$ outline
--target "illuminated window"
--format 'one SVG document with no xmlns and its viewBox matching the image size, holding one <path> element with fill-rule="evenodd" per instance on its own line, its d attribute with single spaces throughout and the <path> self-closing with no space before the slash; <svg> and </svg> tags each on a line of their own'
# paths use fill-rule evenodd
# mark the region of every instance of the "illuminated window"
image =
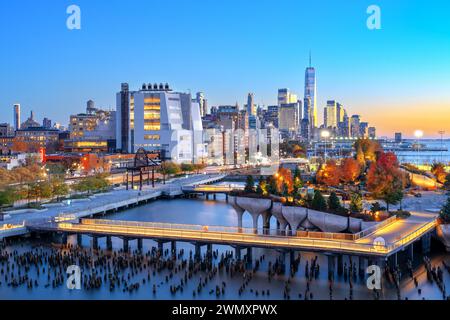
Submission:
<svg viewBox="0 0 450 320">
<path fill-rule="evenodd" d="M 160 140 L 160 135 L 144 135 L 144 139 L 147 140 Z"/>
<path fill-rule="evenodd" d="M 144 130 L 147 131 L 159 131 L 161 127 L 159 123 L 154 123 L 156 124 L 144 124 Z"/>
</svg>

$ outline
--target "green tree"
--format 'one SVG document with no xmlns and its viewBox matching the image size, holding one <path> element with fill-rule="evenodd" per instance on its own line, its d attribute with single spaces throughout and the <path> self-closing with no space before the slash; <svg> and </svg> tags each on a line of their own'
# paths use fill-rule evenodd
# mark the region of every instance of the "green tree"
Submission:
<svg viewBox="0 0 450 320">
<path fill-rule="evenodd" d="M 69 192 L 69 188 L 67 184 L 65 184 L 64 180 L 59 178 L 53 178 L 51 181 L 52 186 L 52 190 L 53 194 L 57 197 L 57 201 L 59 201 L 59 198 L 64 196 L 68 194 Z"/>
<path fill-rule="evenodd" d="M 450 196 L 447 200 L 446 204 L 443 207 L 440 212 L 440 219 L 441 219 L 443 223 L 448 224 L 450 223 Z"/>
<path fill-rule="evenodd" d="M 375 202 L 371 204 L 370 211 L 373 213 L 380 211 L 386 210 L 386 208 L 382 207 L 379 202 Z"/>
<path fill-rule="evenodd" d="M 32 199 L 36 199 L 39 198 L 40 195 L 39 184 L 35 182 L 33 182 L 27 184 L 27 196 L 28 204 Z"/>
<path fill-rule="evenodd" d="M 395 189 L 390 192 L 385 194 L 384 199 L 386 203 L 386 207 L 388 212 L 389 210 L 389 205 L 396 205 L 400 203 L 400 210 L 401 210 L 403 195 L 404 197 L 403 191 L 400 189 Z"/>
<path fill-rule="evenodd" d="M 169 161 L 164 161 L 163 163 L 162 161 L 159 171 L 163 176 L 163 181 L 164 185 L 166 181 L 166 176 L 171 177 L 169 176 L 174 175 L 180 173 L 181 169 L 179 165 L 173 162 Z"/>
<path fill-rule="evenodd" d="M 107 189 L 109 185 L 109 181 L 107 180 L 107 176 L 103 174 L 98 174 L 98 175 L 86 177 L 80 180 L 72 186 L 72 190 L 79 192 L 86 192 L 90 193 L 93 191 L 102 191 Z"/>
<path fill-rule="evenodd" d="M 193 164 L 189 163 L 182 163 L 181 166 L 181 171 L 185 173 L 188 172 L 193 172 L 195 170 L 195 166 Z"/>
<path fill-rule="evenodd" d="M 254 192 L 254 185 L 255 183 L 252 175 L 248 175 L 246 180 L 245 189 L 244 187 L 245 192 L 251 193 L 249 192 Z"/>
<path fill-rule="evenodd" d="M 297 167 L 295 171 L 294 170 L 293 188 L 293 194 L 294 196 L 298 196 L 300 190 L 303 185 L 303 183 L 301 179 L 301 173 L 299 169 Z"/>
<path fill-rule="evenodd" d="M 8 187 L 1 191 L 0 192 L 0 212 L 2 208 L 2 207 L 6 206 L 11 205 L 17 200 L 19 199 L 19 194 L 18 196 L 17 190 L 11 187 Z"/>
<path fill-rule="evenodd" d="M 277 183 L 273 176 L 269 176 L 266 181 L 267 187 L 268 194 L 269 193 L 275 195 L 279 194 L 278 193 L 277 187 Z"/>
<path fill-rule="evenodd" d="M 320 211 L 326 211 L 327 209 L 327 204 L 323 196 L 320 191 L 316 190 L 315 190 L 311 205 L 312 209 Z"/>
<path fill-rule="evenodd" d="M 361 213 L 363 209 L 363 203 L 361 194 L 357 193 L 353 193 L 351 197 L 350 208 L 350 212 L 355 213 Z"/>
<path fill-rule="evenodd" d="M 51 198 L 53 195 L 53 191 L 51 183 L 47 181 L 43 181 L 45 182 L 41 182 L 38 184 L 39 192 L 39 198 Z"/>
<path fill-rule="evenodd" d="M 340 212 L 342 206 L 340 201 L 336 193 L 332 191 L 328 199 L 328 209 L 334 212 Z"/>
</svg>

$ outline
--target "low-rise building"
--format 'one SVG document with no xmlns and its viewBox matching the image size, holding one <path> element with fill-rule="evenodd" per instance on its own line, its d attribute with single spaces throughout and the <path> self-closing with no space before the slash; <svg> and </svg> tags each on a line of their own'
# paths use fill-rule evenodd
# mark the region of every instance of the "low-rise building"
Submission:
<svg viewBox="0 0 450 320">
<path fill-rule="evenodd" d="M 64 144 L 65 151 L 70 152 L 113 152 L 116 148 L 115 138 L 116 134 L 116 111 L 107 111 L 95 108 L 94 102 L 90 99 L 87 103 L 86 113 L 82 113 L 75 115 L 71 115 L 69 125 L 70 139 L 66 140 Z"/>
</svg>

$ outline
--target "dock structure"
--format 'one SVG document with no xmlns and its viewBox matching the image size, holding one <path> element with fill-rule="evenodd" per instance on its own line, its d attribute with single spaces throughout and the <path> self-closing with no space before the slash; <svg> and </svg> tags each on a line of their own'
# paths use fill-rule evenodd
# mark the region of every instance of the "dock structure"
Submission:
<svg viewBox="0 0 450 320">
<path fill-rule="evenodd" d="M 128 250 L 128 241 L 134 239 L 150 239 L 162 244 L 167 241 L 173 243 L 177 241 L 195 243 L 197 254 L 203 245 L 231 245 L 238 250 L 237 256 L 240 256 L 240 249 L 247 248 L 251 255 L 251 248 L 266 248 L 280 250 L 284 252 L 301 251 L 321 252 L 330 256 L 334 265 L 334 257 L 338 256 L 337 261 L 342 261 L 341 255 L 355 256 L 383 263 L 399 252 L 407 250 L 412 255 L 414 242 L 421 240 L 424 247 L 424 252 L 429 251 L 430 241 L 430 235 L 435 229 L 437 222 L 435 218 L 428 221 L 412 221 L 398 220 L 361 237 L 350 240 L 340 237 L 319 238 L 304 236 L 282 236 L 275 230 L 269 233 L 251 228 L 226 227 L 178 224 L 124 221 L 93 219 L 82 219 L 78 222 L 70 220 L 58 222 L 52 221 L 33 223 L 26 226 L 30 232 L 45 232 L 89 235 L 94 238 L 115 236 L 124 239 L 124 250 Z M 142 240 L 139 240 L 140 248 L 142 248 Z"/>
<path fill-rule="evenodd" d="M 52 207 L 43 212 L 26 214 L 26 216 L 19 219 L 14 217 L 4 222 L 4 225 L 0 225 L 0 239 L 28 234 L 25 224 L 39 223 L 39 221 L 61 220 L 85 218 L 90 218 L 96 216 L 104 216 L 109 212 L 113 212 L 146 203 L 161 198 L 172 198 L 185 195 L 183 188 L 186 185 L 192 186 L 216 183 L 223 180 L 227 175 L 221 174 L 214 174 L 212 175 L 197 175 L 187 178 L 176 179 L 164 185 L 160 185 L 154 188 L 150 187 L 142 190 L 127 190 L 123 187 L 104 194 L 95 195 L 83 202 L 75 202 L 70 205 L 62 205 L 58 207 Z"/>
</svg>

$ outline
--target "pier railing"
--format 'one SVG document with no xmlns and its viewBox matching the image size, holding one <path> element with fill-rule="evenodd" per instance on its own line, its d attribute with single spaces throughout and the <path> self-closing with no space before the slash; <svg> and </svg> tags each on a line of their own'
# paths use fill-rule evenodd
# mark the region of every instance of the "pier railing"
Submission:
<svg viewBox="0 0 450 320">
<path fill-rule="evenodd" d="M 412 241 L 417 239 L 421 236 L 427 233 L 437 226 L 437 221 L 436 219 L 424 225 L 418 229 L 406 235 L 392 243 L 386 246 L 389 251 L 391 251 L 408 244 Z"/>
<path fill-rule="evenodd" d="M 354 240 L 357 240 L 367 236 L 397 221 L 397 216 L 393 215 L 395 216 L 389 217 L 389 218 L 382 221 L 373 226 L 354 234 Z"/>
<path fill-rule="evenodd" d="M 231 185 L 193 185 L 183 186 L 182 189 L 184 191 L 188 191 L 193 192 L 197 191 L 198 192 L 230 192 L 236 190 L 242 190 L 246 187 L 242 186 L 229 184 Z"/>
<path fill-rule="evenodd" d="M 269 247 L 300 247 L 321 250 L 330 250 L 381 255 L 386 255 L 402 247 L 408 245 L 433 229 L 437 223 L 435 219 L 424 224 L 400 238 L 386 244 L 366 242 L 352 241 L 348 236 L 354 235 L 310 232 L 305 237 L 278 234 L 282 230 L 273 230 L 246 228 L 181 224 L 125 221 L 94 219 L 81 219 L 81 223 L 72 223 L 72 216 L 63 216 L 56 219 L 38 219 L 28 226 L 39 229 L 68 232 L 95 233 L 123 236 L 173 239 L 191 241 L 208 241 L 226 244 L 261 245 Z M 377 229 L 387 226 L 388 220 Z"/>
<path fill-rule="evenodd" d="M 304 238 L 292 236 L 287 236 L 265 235 L 245 232 L 240 233 L 221 231 L 214 231 L 209 227 L 203 230 L 201 226 L 149 223 L 118 221 L 98 221 L 94 219 L 83 219 L 81 224 L 63 223 L 57 224 L 58 230 L 65 231 L 93 232 L 144 237 L 162 237 L 181 240 L 185 239 L 190 241 L 194 240 L 199 241 L 216 241 L 224 243 L 238 243 L 245 244 L 284 247 L 299 247 L 312 248 L 325 250 L 354 251 L 365 253 L 378 254 L 385 254 L 389 252 L 386 246 L 335 240 L 324 239 Z M 227 228 L 225 227 L 215 227 L 218 228 Z"/>
</svg>

